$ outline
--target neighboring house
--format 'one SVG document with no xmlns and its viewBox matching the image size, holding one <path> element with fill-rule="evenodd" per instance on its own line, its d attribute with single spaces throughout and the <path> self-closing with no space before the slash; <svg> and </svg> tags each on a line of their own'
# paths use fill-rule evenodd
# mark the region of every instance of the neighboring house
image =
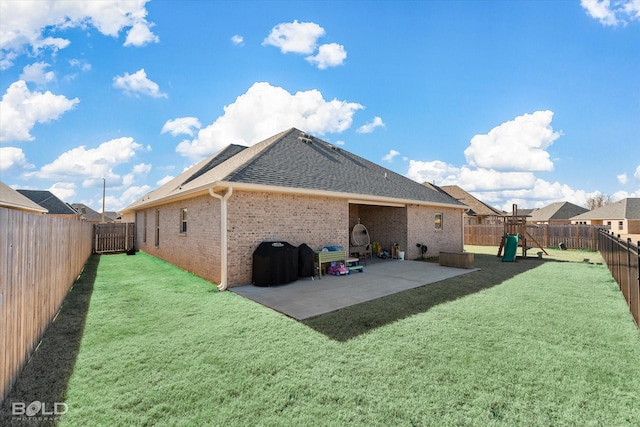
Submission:
<svg viewBox="0 0 640 427">
<path fill-rule="evenodd" d="M 562 225 L 566 225 L 571 224 L 571 218 L 589 211 L 588 209 L 568 202 L 557 202 L 538 209 L 534 209 L 529 215 L 531 216 L 527 218 L 527 223 L 539 224 Z"/>
<path fill-rule="evenodd" d="M 102 213 L 96 211 L 84 204 L 80 203 L 72 203 L 71 205 L 81 216 L 83 221 L 94 223 L 101 223 L 103 218 L 102 217 Z M 105 212 L 104 221 L 106 223 L 110 223 L 115 222 L 116 217 L 118 216 L 116 212 L 111 213 L 109 212 Z"/>
<path fill-rule="evenodd" d="M 34 202 L 2 182 L 0 182 L 0 207 L 36 214 L 46 214 L 48 210 Z"/>
<path fill-rule="evenodd" d="M 251 284 L 252 278 L 252 255 L 262 241 L 285 241 L 297 247 L 304 243 L 317 251 L 328 244 L 349 248 L 351 230 L 359 222 L 366 226 L 371 240 L 389 249 L 397 242 L 408 259 L 421 257 L 419 244 L 428 245 L 428 254 L 463 250 L 463 213 L 466 206 L 447 195 L 429 188 L 299 130 L 292 128 L 250 147 L 230 145 L 192 167 L 177 177 L 133 203 L 122 211 L 123 217 L 134 214 L 136 226 L 136 245 L 138 249 L 163 259 L 218 284 L 221 291 L 230 286 Z"/>
<path fill-rule="evenodd" d="M 73 209 L 70 205 L 66 203 L 47 190 L 25 190 L 17 189 L 18 192 L 42 207 L 48 210 L 47 214 L 55 216 L 77 220 L 81 219 L 79 213 Z"/>
<path fill-rule="evenodd" d="M 121 222 L 121 217 L 117 212 L 113 211 L 106 211 L 104 216 L 109 218 L 114 222 Z"/>
<path fill-rule="evenodd" d="M 610 227 L 610 231 L 619 234 L 640 234 L 640 198 L 626 198 L 614 203 L 603 206 L 573 217 L 571 219 L 571 224 L 582 224 L 601 225 Z"/>
<path fill-rule="evenodd" d="M 488 224 L 502 224 L 503 220 L 504 212 L 501 211 L 483 202 L 456 185 L 451 185 L 449 186 L 441 186 L 440 188 L 445 192 L 469 207 L 469 208 L 465 213 L 465 225 Z"/>
</svg>

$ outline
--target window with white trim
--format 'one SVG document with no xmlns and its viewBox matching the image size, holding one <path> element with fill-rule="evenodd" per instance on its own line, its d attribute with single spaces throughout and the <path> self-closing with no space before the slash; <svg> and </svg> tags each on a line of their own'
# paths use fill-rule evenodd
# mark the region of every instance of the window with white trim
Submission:
<svg viewBox="0 0 640 427">
<path fill-rule="evenodd" d="M 180 232 L 180 233 L 185 234 L 187 233 L 187 208 L 183 208 L 182 207 L 181 212 Z"/>
</svg>

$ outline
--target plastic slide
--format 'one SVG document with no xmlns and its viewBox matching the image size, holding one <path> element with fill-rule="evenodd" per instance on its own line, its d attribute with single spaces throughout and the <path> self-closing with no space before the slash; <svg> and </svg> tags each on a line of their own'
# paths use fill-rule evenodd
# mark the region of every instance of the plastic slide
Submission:
<svg viewBox="0 0 640 427">
<path fill-rule="evenodd" d="M 507 234 L 505 237 L 504 255 L 502 258 L 502 262 L 515 262 L 518 245 L 518 239 L 519 241 L 518 235 L 511 235 Z"/>
</svg>

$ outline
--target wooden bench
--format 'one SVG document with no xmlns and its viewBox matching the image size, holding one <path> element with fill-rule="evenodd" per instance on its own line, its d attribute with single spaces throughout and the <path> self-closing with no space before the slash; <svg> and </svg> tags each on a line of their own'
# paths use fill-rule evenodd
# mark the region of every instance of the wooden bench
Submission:
<svg viewBox="0 0 640 427">
<path fill-rule="evenodd" d="M 322 265 L 326 263 L 335 262 L 345 262 L 347 258 L 346 251 L 319 251 L 315 252 L 315 261 L 319 278 L 323 277 L 322 276 Z"/>
<path fill-rule="evenodd" d="M 439 254 L 439 265 L 444 266 L 469 269 L 473 267 L 474 254 L 467 252 L 442 252 L 442 250 Z"/>
</svg>

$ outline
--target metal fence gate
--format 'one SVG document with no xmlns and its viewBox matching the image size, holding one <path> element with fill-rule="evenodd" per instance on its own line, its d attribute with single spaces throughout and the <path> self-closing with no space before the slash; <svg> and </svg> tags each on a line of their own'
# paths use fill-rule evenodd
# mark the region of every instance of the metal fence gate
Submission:
<svg viewBox="0 0 640 427">
<path fill-rule="evenodd" d="M 94 224 L 93 247 L 93 253 L 107 253 L 126 252 L 135 248 L 135 223 L 104 223 L 104 224 Z"/>
</svg>

